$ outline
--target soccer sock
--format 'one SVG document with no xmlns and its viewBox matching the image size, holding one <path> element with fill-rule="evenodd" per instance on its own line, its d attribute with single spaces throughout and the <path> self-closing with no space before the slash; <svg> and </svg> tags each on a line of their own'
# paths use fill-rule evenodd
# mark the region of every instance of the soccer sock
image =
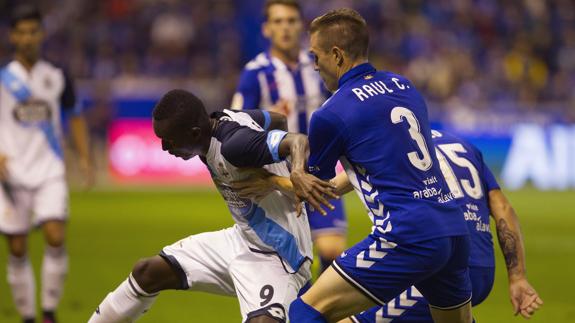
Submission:
<svg viewBox="0 0 575 323">
<path fill-rule="evenodd" d="M 68 259 L 65 247 L 52 247 L 48 245 L 45 248 L 42 266 L 42 290 L 41 294 L 42 306 L 43 311 L 54 312 L 58 304 L 62 294 L 65 279 L 68 269 Z"/>
<path fill-rule="evenodd" d="M 327 323 L 327 320 L 323 317 L 321 313 L 309 305 L 304 302 L 299 296 L 296 300 L 291 303 L 289 310 L 289 322 L 308 323 Z"/>
<path fill-rule="evenodd" d="M 35 280 L 32 267 L 27 257 L 28 256 L 18 257 L 10 256 L 8 263 L 7 274 L 8 282 L 11 288 L 14 301 L 19 314 L 25 319 L 35 318 Z"/>
<path fill-rule="evenodd" d="M 131 322 L 137 319 L 151 307 L 156 298 L 159 293 L 151 294 L 144 291 L 138 284 L 131 274 L 115 291 L 108 294 L 87 323 L 118 323 Z"/>
</svg>

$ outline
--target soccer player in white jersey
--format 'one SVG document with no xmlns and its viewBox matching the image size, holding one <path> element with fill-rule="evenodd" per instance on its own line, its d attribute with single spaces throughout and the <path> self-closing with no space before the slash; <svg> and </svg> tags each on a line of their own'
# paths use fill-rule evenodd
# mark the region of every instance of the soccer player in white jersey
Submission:
<svg viewBox="0 0 575 323">
<path fill-rule="evenodd" d="M 62 110 L 70 115 L 70 131 L 79 155 L 80 166 L 87 180 L 92 178 L 92 169 L 89 156 L 88 141 L 85 122 L 78 110 L 73 86 L 69 78 L 58 68 L 40 58 L 40 48 L 43 38 L 41 15 L 35 7 L 22 6 L 15 8 L 11 21 L 10 42 L 15 47 L 14 59 L 0 71 L 0 231 L 7 237 L 10 254 L 7 271 L 9 283 L 17 309 L 25 322 L 34 322 L 36 311 L 34 274 L 27 255 L 27 236 L 32 227 L 41 226 L 46 243 L 42 265 L 41 305 L 43 312 L 43 323 L 55 322 L 55 311 L 61 296 L 68 263 L 65 247 L 65 225 L 68 215 L 68 192 L 65 180 L 65 169 L 61 139 L 62 134 L 60 120 Z"/>
<path fill-rule="evenodd" d="M 198 155 L 207 167 L 218 190 L 227 203 L 235 223 L 232 227 L 218 231 L 192 235 L 164 248 L 159 255 L 138 261 L 128 278 L 114 291 L 107 296 L 92 316 L 88 323 L 132 322 L 149 309 L 160 291 L 170 289 L 201 291 L 238 297 L 243 322 L 286 322 L 286 315 L 290 304 L 311 279 L 310 267 L 312 252 L 311 238 L 305 210 L 298 218 L 298 209 L 290 196 L 279 191 L 268 192 L 259 198 L 249 199 L 240 198 L 232 187 L 234 182 L 245 179 L 248 175 L 239 168 L 264 168 L 273 174 L 287 176 L 289 172 L 285 159 L 288 155 L 299 158 L 308 153 L 307 140 L 304 135 L 285 132 L 285 119 L 282 115 L 260 110 L 241 112 L 226 110 L 208 115 L 201 100 L 184 90 L 172 90 L 162 97 L 153 112 L 154 131 L 161 140 L 163 149 L 175 156 L 186 160 Z M 312 186 L 333 197 L 330 184 L 317 180 Z M 309 202 L 319 208 L 318 201 L 330 206 L 320 194 Z M 292 163 L 294 169 L 304 169 L 304 164 Z"/>
<path fill-rule="evenodd" d="M 308 52 L 302 49 L 301 37 L 304 30 L 300 5 L 296 0 L 267 0 L 264 7 L 265 20 L 262 27 L 263 36 L 271 42 L 269 49 L 259 54 L 244 67 L 231 107 L 238 110 L 261 109 L 281 113 L 287 116 L 289 131 L 307 134 L 308 122 L 313 112 L 321 106 L 328 94 L 318 74 L 314 70 L 313 62 Z M 335 206 L 335 210 L 328 210 L 324 216 L 319 215 L 324 211 L 308 209 L 308 213 L 314 244 L 319 256 L 321 272 L 328 267 L 331 263 L 346 248 L 347 223 L 342 200 L 335 200 L 330 202 Z"/>
</svg>

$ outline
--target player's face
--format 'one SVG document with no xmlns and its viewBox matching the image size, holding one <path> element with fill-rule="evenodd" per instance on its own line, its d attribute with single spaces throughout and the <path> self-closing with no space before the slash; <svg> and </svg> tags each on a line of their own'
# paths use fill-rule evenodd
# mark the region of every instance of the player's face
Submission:
<svg viewBox="0 0 575 323">
<path fill-rule="evenodd" d="M 319 35 L 317 31 L 311 35 L 310 42 L 310 52 L 314 58 L 314 67 L 316 71 L 318 71 L 327 89 L 331 92 L 335 92 L 338 87 L 338 81 L 337 70 L 338 72 L 337 57 L 330 51 L 325 51 L 325 49 L 319 46 Z"/>
<path fill-rule="evenodd" d="M 170 130 L 164 121 L 154 121 L 154 130 L 156 134 L 161 140 L 163 150 L 176 157 L 187 160 L 201 154 L 202 150 L 202 146 L 200 138 L 201 130 L 197 127 L 187 130 L 179 132 L 170 131 Z"/>
<path fill-rule="evenodd" d="M 41 24 L 38 20 L 30 19 L 28 20 L 23 20 L 18 22 L 10 32 L 10 43 L 14 46 L 17 53 L 30 60 L 35 60 L 39 55 L 40 47 L 44 37 Z"/>
<path fill-rule="evenodd" d="M 268 12 L 268 20 L 264 23 L 263 30 L 264 36 L 271 41 L 271 46 L 283 51 L 287 51 L 299 48 L 303 26 L 299 11 L 295 8 L 285 5 L 277 4 L 269 7 Z"/>
</svg>

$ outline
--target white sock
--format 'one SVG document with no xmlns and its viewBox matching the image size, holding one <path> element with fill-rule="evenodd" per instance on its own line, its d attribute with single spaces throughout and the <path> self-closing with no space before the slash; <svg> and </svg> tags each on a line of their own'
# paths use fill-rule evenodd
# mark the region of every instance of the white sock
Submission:
<svg viewBox="0 0 575 323">
<path fill-rule="evenodd" d="M 151 294 L 147 293 L 140 287 L 131 274 L 116 290 L 107 295 L 90 319 L 87 323 L 123 323 L 135 321 L 151 307 L 156 298 L 159 293 Z"/>
<path fill-rule="evenodd" d="M 45 311 L 55 311 L 61 297 L 66 276 L 68 269 L 68 259 L 65 247 L 52 247 L 48 245 L 45 248 L 42 266 L 42 294 L 41 292 L 42 308 Z"/>
<path fill-rule="evenodd" d="M 18 311 L 23 318 L 34 318 L 36 313 L 35 302 L 35 280 L 32 267 L 27 257 L 28 256 L 18 257 L 10 256 L 8 261 L 7 276 L 8 282 L 11 288 L 14 302 Z"/>
</svg>

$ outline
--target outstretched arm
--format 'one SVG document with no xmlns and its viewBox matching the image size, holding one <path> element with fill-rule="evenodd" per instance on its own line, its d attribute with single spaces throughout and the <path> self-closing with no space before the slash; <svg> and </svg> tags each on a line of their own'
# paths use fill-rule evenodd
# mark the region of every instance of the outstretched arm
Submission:
<svg viewBox="0 0 575 323">
<path fill-rule="evenodd" d="M 273 174 L 262 168 L 257 169 L 243 169 L 242 171 L 247 175 L 247 179 L 234 183 L 232 186 L 239 195 L 245 198 L 250 198 L 255 200 L 259 200 L 263 198 L 273 190 L 278 190 L 288 196 L 295 198 L 294 193 L 294 187 L 289 177 L 280 176 Z M 349 181 L 346 173 L 340 173 L 330 181 L 337 195 L 343 195 L 353 190 L 353 187 Z"/>
<path fill-rule="evenodd" d="M 266 197 L 270 193 L 275 190 L 279 190 L 287 196 L 294 198 L 293 186 L 289 178 L 289 177 L 280 176 L 273 174 L 262 168 L 245 168 L 240 170 L 246 177 L 246 179 L 241 181 L 235 182 L 230 186 L 243 198 L 249 198 L 258 201 Z"/>
<path fill-rule="evenodd" d="M 543 302 L 535 290 L 529 283 L 527 279 L 526 271 L 524 245 L 517 215 L 509 202 L 503 193 L 498 189 L 489 190 L 489 205 L 492 215 L 495 220 L 496 224 L 497 235 L 502 253 L 505 259 L 508 274 L 510 297 L 516 315 L 519 314 L 526 318 L 530 318 Z"/>
</svg>

